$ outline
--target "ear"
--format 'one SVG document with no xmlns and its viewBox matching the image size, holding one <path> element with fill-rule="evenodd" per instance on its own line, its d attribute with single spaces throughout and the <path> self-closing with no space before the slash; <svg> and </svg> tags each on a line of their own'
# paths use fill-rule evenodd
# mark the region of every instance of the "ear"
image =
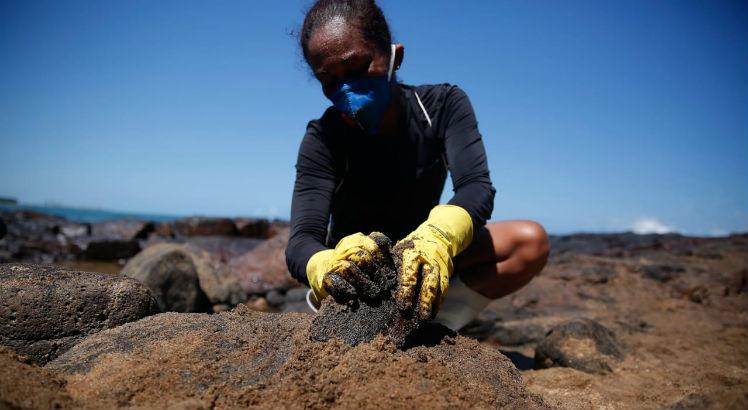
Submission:
<svg viewBox="0 0 748 410">
<path fill-rule="evenodd" d="M 399 43 L 395 44 L 395 49 L 394 70 L 395 70 L 399 69 L 403 61 L 404 57 L 404 51 L 405 49 L 403 44 Z"/>
</svg>

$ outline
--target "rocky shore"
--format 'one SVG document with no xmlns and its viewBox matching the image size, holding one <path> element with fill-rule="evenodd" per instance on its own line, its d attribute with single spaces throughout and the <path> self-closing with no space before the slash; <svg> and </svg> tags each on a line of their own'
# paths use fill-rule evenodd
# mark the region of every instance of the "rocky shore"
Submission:
<svg viewBox="0 0 748 410">
<path fill-rule="evenodd" d="M 281 222 L 193 218 L 166 224 L 124 221 L 85 225 L 39 214 L 1 212 L 0 218 L 0 277 L 0 408 L 234 408 L 238 407 L 343 408 L 359 407 L 464 408 L 748 408 L 748 233 L 721 238 L 698 238 L 673 235 L 585 234 L 552 237 L 552 255 L 546 269 L 521 291 L 492 303 L 458 335 L 439 331 L 402 350 L 383 337 L 352 346 L 338 340 L 312 341 L 314 315 L 305 307 L 304 292 L 288 275 L 283 257 L 288 230 Z M 88 273 L 48 264 L 81 264 L 103 260 L 121 268 L 119 274 Z"/>
</svg>

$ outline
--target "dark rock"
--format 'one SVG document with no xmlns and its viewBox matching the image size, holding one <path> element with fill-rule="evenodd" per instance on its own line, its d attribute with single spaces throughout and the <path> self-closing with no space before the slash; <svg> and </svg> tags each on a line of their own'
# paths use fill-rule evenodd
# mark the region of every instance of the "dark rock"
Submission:
<svg viewBox="0 0 748 410">
<path fill-rule="evenodd" d="M 732 281 L 731 288 L 728 288 L 728 292 L 735 294 L 740 294 L 745 292 L 748 281 L 748 269 L 743 269 L 732 274 L 731 282 Z"/>
<path fill-rule="evenodd" d="M 177 234 L 185 236 L 235 236 L 237 233 L 237 229 L 233 220 L 226 218 L 215 218 L 191 217 L 178 220 L 174 222 L 174 229 Z"/>
<path fill-rule="evenodd" d="M 536 366 L 540 368 L 559 367 L 571 367 L 585 372 L 603 374 L 613 371 L 610 365 L 612 360 L 623 360 L 624 352 L 614 333 L 595 321 L 588 319 L 576 319 L 553 327 L 538 345 L 535 352 L 535 358 Z"/>
<path fill-rule="evenodd" d="M 520 321 L 522 322 L 509 324 L 497 323 L 491 335 L 490 339 L 497 342 L 502 345 L 511 346 L 518 346 L 530 343 L 535 343 L 543 339 L 547 331 L 546 327 L 539 323 L 528 321 Z"/>
<path fill-rule="evenodd" d="M 138 239 L 146 239 L 150 233 L 154 231 L 155 227 L 153 223 L 135 220 L 113 220 L 111 221 L 99 222 L 91 225 L 91 235 L 97 238 L 113 240 L 117 240 L 130 241 Z"/>
<path fill-rule="evenodd" d="M 373 340 L 377 335 L 385 335 L 400 349 L 416 343 L 423 320 L 419 319 L 415 311 L 401 311 L 395 302 L 394 295 L 397 283 L 397 268 L 395 264 L 400 258 L 392 258 L 389 239 L 380 234 L 381 236 L 369 235 L 378 242 L 383 256 L 373 263 L 364 274 L 373 281 L 372 289 L 359 290 L 359 294 L 355 300 L 343 301 L 333 289 L 327 288 L 332 296 L 323 301 L 319 311 L 314 320 L 311 336 L 313 340 L 323 341 L 332 338 L 340 339 L 351 345 Z M 402 252 L 401 248 L 392 252 Z"/>
<path fill-rule="evenodd" d="M 243 237 L 262 239 L 266 239 L 270 238 L 270 224 L 268 220 L 264 219 L 257 219 L 239 218 L 234 221 L 239 235 Z"/>
<path fill-rule="evenodd" d="M 94 260 L 114 260 L 130 258 L 138 253 L 141 249 L 139 243 L 133 240 L 120 240 L 116 239 L 110 240 L 104 239 L 106 240 L 94 240 L 87 243 L 83 256 L 85 259 Z"/>
<path fill-rule="evenodd" d="M 677 274 L 685 271 L 682 267 L 678 266 L 664 265 L 645 265 L 641 267 L 641 269 L 643 276 L 648 278 L 660 282 L 667 282 L 673 279 Z"/>
<path fill-rule="evenodd" d="M 288 270 L 285 257 L 285 252 L 290 232 L 286 230 L 274 237 L 261 243 L 254 249 L 237 258 L 229 260 L 229 267 L 239 278 L 241 286 L 247 294 L 256 294 L 265 293 L 271 290 L 284 290 L 298 286 L 298 282 L 293 278 Z"/>
<path fill-rule="evenodd" d="M 710 408 L 712 404 L 712 400 L 708 397 L 700 394 L 695 393 L 691 393 L 672 405 L 667 408 L 670 410 L 698 410 Z"/>
<path fill-rule="evenodd" d="M 284 313 L 294 312 L 311 313 L 313 312 L 306 300 L 307 294 L 310 288 L 304 287 L 296 287 L 285 292 L 285 302 L 280 310 Z"/>
<path fill-rule="evenodd" d="M 132 279 L 104 274 L 74 271 L 58 267 L 26 264 L 1 264 L 0 269 L 0 344 L 10 347 L 21 354 L 30 356 L 40 363 L 46 363 L 67 350 L 86 336 L 102 330 L 128 323 L 158 312 L 156 301 L 147 288 Z"/>
<path fill-rule="evenodd" d="M 572 258 L 570 263 L 559 263 L 557 267 L 559 278 L 565 281 L 579 280 L 585 283 L 594 285 L 601 284 L 605 284 L 617 275 L 614 267 L 607 264 L 600 264 L 599 262 L 594 264 L 588 264 L 591 262 L 578 258 Z"/>
<path fill-rule="evenodd" d="M 59 227 L 68 223 L 64 218 L 27 211 L 0 211 L 0 217 L 6 226 L 6 235 L 0 243 L 0 251 L 10 259 L 41 263 L 51 263 L 56 261 L 69 259 L 80 253 L 80 248 L 70 242 L 65 235 L 61 235 Z"/>
<path fill-rule="evenodd" d="M 212 305 L 224 304 L 234 306 L 246 300 L 246 296 L 239 285 L 238 281 L 223 264 L 207 252 L 191 245 L 186 245 L 163 243 L 149 247 L 131 259 L 123 269 L 123 274 L 138 280 L 147 286 L 154 294 L 162 310 L 184 312 L 212 312 Z"/>
<path fill-rule="evenodd" d="M 7 227 L 3 221 L 4 220 L 0 219 L 0 239 L 3 239 L 5 235 L 7 232 Z"/>
<path fill-rule="evenodd" d="M 277 290 L 270 290 L 265 296 L 266 299 L 269 305 L 276 308 L 282 307 L 286 300 L 284 294 Z"/>
</svg>

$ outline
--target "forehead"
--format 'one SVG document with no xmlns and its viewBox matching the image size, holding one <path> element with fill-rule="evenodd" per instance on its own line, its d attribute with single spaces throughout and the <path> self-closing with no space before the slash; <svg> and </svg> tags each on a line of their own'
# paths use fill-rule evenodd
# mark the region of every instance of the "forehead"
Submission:
<svg viewBox="0 0 748 410">
<path fill-rule="evenodd" d="M 307 50 L 310 64 L 313 70 L 317 71 L 331 64 L 340 63 L 344 62 L 354 56 L 359 55 L 369 55 L 373 50 L 366 44 L 361 35 L 360 31 L 340 17 L 336 17 L 318 28 L 314 31 L 309 39 Z"/>
</svg>

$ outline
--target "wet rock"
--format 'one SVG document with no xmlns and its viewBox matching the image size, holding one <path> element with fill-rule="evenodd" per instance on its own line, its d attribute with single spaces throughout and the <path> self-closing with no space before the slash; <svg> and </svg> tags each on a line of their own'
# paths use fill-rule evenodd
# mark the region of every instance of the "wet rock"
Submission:
<svg viewBox="0 0 748 410">
<path fill-rule="evenodd" d="M 310 314 L 270 314 L 253 311 L 242 305 L 231 311 L 213 315 L 164 313 L 92 336 L 47 366 L 47 370 L 60 372 L 66 377 L 68 389 L 77 401 L 96 407 L 152 407 L 167 408 L 184 405 L 188 400 L 192 408 L 235 408 L 258 407 L 289 408 L 370 408 L 372 403 L 385 408 L 546 408 L 542 400 L 527 391 L 519 372 L 499 351 L 462 337 L 447 338 L 432 347 L 418 347 L 402 352 L 380 339 L 352 347 L 338 341 L 314 342 L 309 340 Z"/>
<path fill-rule="evenodd" d="M 588 319 L 576 319 L 553 327 L 538 345 L 535 352 L 535 358 L 536 366 L 540 368 L 557 367 L 569 367 L 590 373 L 604 374 L 612 371 L 611 362 L 622 360 L 624 356 L 624 352 L 614 333 L 595 321 Z"/>
<path fill-rule="evenodd" d="M 212 312 L 212 305 L 223 304 L 234 306 L 246 300 L 246 296 L 239 285 L 238 280 L 231 273 L 224 264 L 207 252 L 191 245 L 163 243 L 148 247 L 129 261 L 123 269 L 123 274 L 139 281 L 147 286 L 153 292 L 160 307 L 164 311 L 193 312 Z"/>
<path fill-rule="evenodd" d="M 67 350 L 88 335 L 151 315 L 159 311 L 156 302 L 147 288 L 132 279 L 99 273 L 79 272 L 52 266 L 25 264 L 1 264 L 0 269 L 0 344 L 7 346 L 24 355 L 30 356 L 39 363 L 46 363 Z"/>
<path fill-rule="evenodd" d="M 274 237 L 261 243 L 257 247 L 241 256 L 229 261 L 229 267 L 239 278 L 242 287 L 247 294 L 254 294 L 265 293 L 271 290 L 284 290 L 298 286 L 298 282 L 293 278 L 288 270 L 285 257 L 285 251 L 288 241 L 289 231 L 285 230 Z"/>
<path fill-rule="evenodd" d="M 146 239 L 150 233 L 154 231 L 155 227 L 153 223 L 135 220 L 113 220 L 111 221 L 99 222 L 91 225 L 91 235 L 97 238 L 122 240 L 126 241 L 130 241 L 138 239 Z"/>
<path fill-rule="evenodd" d="M 215 218 L 193 217 L 176 220 L 174 223 L 174 229 L 177 234 L 185 236 L 233 236 L 237 234 L 237 229 L 233 220 L 226 218 Z"/>
<path fill-rule="evenodd" d="M 239 235 L 243 237 L 262 239 L 266 239 L 270 238 L 270 224 L 268 220 L 264 219 L 257 219 L 239 218 L 234 221 Z"/>
<path fill-rule="evenodd" d="M 137 254 L 142 249 L 136 240 L 103 239 L 105 240 L 93 240 L 88 242 L 83 253 L 83 258 L 90 260 L 116 260 L 129 258 Z"/>
</svg>

